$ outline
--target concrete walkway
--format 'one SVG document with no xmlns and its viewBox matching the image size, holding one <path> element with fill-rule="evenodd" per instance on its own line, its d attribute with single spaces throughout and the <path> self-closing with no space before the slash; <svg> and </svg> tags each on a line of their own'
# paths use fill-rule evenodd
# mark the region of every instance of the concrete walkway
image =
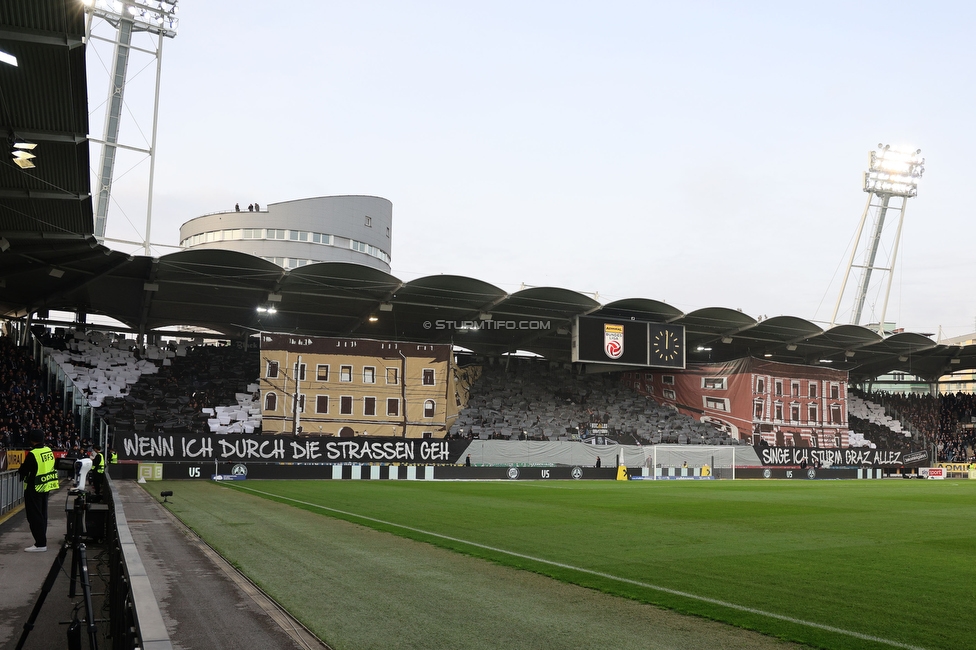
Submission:
<svg viewBox="0 0 976 650">
<path fill-rule="evenodd" d="M 113 482 L 125 512 L 132 535 L 149 576 L 174 648 L 236 649 L 246 647 L 288 650 L 301 649 L 328 649 L 280 609 L 197 538 L 136 483 L 129 481 Z M 0 646 L 14 648 L 30 615 L 65 534 L 64 489 L 51 496 L 49 524 L 49 550 L 45 553 L 26 553 L 22 550 L 33 543 L 22 508 L 0 523 L 0 629 Z M 24 648 L 48 649 L 67 647 L 66 634 L 74 606 L 81 598 L 68 599 L 71 553 L 45 602 Z M 108 559 L 103 546 L 88 544 L 88 554 L 99 648 L 111 648 L 111 639 L 104 638 L 109 629 L 103 595 L 107 591 Z M 83 647 L 88 648 L 87 630 L 82 629 Z"/>
</svg>

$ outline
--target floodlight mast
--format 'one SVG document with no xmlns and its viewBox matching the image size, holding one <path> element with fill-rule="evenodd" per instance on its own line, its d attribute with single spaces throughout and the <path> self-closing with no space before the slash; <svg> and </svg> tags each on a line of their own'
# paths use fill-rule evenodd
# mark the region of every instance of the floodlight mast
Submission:
<svg viewBox="0 0 976 650">
<path fill-rule="evenodd" d="M 94 235 L 104 240 L 115 165 L 116 150 L 120 147 L 148 154 L 150 160 L 146 228 L 142 244 L 146 255 L 151 255 L 150 245 L 154 171 L 163 37 L 174 38 L 178 29 L 177 0 L 81 0 L 88 15 L 86 27 L 86 42 L 93 38 L 91 32 L 93 18 L 100 18 L 115 28 L 113 68 L 109 85 L 103 136 L 101 140 L 89 139 L 102 145 L 96 181 L 97 195 L 94 226 Z M 118 140 L 129 55 L 133 47 L 131 43 L 133 32 L 145 32 L 157 36 L 157 45 L 154 51 L 135 48 L 156 57 L 156 71 L 151 144 L 148 150 L 118 144 Z"/>
<path fill-rule="evenodd" d="M 861 219 L 831 320 L 831 326 L 835 325 L 840 306 L 853 268 L 861 269 L 861 273 L 851 317 L 850 324 L 860 324 L 865 303 L 874 271 L 884 272 L 888 274 L 882 306 L 878 321 L 879 334 L 884 335 L 885 318 L 908 199 L 917 195 L 917 184 L 924 171 L 924 159 L 919 157 L 920 149 L 910 152 L 893 149 L 888 145 L 878 144 L 878 151 L 871 151 L 868 171 L 864 173 L 863 191 L 869 194 Z M 896 231 L 891 242 L 891 253 L 886 266 L 877 266 L 877 256 L 882 243 L 886 218 L 889 209 L 898 210 L 898 221 Z M 863 264 L 854 264 L 868 214 L 873 214 L 872 232 L 863 249 Z"/>
</svg>

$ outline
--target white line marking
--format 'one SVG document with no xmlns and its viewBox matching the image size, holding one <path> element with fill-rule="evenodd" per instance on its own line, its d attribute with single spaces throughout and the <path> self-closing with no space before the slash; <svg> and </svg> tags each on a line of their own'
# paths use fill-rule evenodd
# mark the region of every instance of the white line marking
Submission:
<svg viewBox="0 0 976 650">
<path fill-rule="evenodd" d="M 263 491 L 241 485 L 231 486 L 252 492 L 356 518 L 482 549 L 543 564 L 578 572 L 714 605 L 834 633 L 906 650 L 927 650 L 922 647 L 899 642 L 819 623 L 804 620 L 695 594 L 571 565 L 494 547 L 400 524 Z"/>
</svg>

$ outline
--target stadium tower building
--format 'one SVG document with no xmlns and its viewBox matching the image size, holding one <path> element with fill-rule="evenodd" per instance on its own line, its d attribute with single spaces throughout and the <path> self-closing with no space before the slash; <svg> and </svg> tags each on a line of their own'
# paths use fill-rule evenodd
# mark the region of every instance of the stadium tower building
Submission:
<svg viewBox="0 0 976 650">
<path fill-rule="evenodd" d="M 265 210 L 237 209 L 200 216 L 183 224 L 180 229 L 180 242 L 183 249 L 209 248 L 239 251 L 263 258 L 287 269 L 297 268 L 311 263 L 328 261 L 349 262 L 369 266 L 389 273 L 392 248 L 392 202 L 382 197 L 354 195 L 318 197 L 270 204 Z"/>
</svg>

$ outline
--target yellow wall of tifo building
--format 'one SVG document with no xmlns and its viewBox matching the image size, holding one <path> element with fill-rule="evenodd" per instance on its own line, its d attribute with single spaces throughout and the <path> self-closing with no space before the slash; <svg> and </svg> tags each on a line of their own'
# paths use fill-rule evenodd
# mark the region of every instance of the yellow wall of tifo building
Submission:
<svg viewBox="0 0 976 650">
<path fill-rule="evenodd" d="M 329 340 L 337 342 L 334 346 L 314 345 L 316 351 L 328 346 L 339 351 L 333 353 L 305 350 L 262 348 L 261 356 L 262 430 L 266 433 L 292 433 L 294 429 L 293 405 L 297 379 L 300 405 L 304 406 L 298 417 L 303 434 L 317 435 L 392 436 L 418 438 L 426 437 L 441 438 L 446 436 L 458 413 L 467 404 L 468 390 L 478 373 L 474 368 L 458 368 L 454 362 L 451 346 L 407 343 L 351 342 L 343 339 Z M 299 363 L 304 366 L 304 373 L 295 365 Z"/>
</svg>

